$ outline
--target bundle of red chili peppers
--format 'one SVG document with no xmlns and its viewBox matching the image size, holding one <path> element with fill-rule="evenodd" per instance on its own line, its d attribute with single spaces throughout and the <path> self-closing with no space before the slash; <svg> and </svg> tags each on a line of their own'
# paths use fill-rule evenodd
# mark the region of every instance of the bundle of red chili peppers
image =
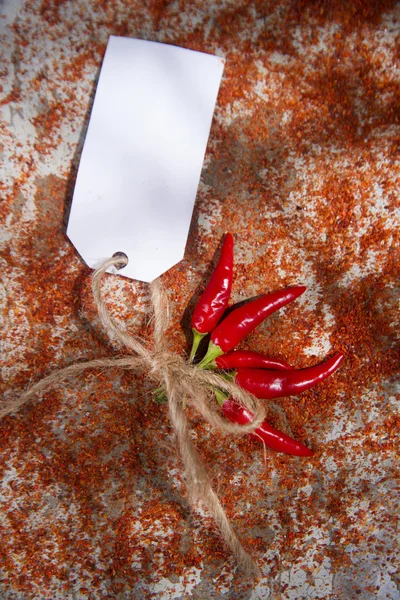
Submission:
<svg viewBox="0 0 400 600">
<path fill-rule="evenodd" d="M 225 238 L 218 263 L 206 288 L 199 300 L 194 311 L 191 324 L 194 336 L 190 359 L 194 359 L 203 336 L 211 334 L 207 352 L 198 365 L 199 368 L 219 369 L 234 382 L 260 399 L 270 399 L 295 395 L 316 385 L 334 372 L 343 360 L 343 353 L 338 353 L 321 364 L 303 369 L 297 370 L 285 361 L 268 357 L 253 351 L 234 350 L 241 340 L 271 314 L 300 296 L 307 289 L 303 286 L 290 287 L 282 291 L 270 293 L 239 307 L 223 318 L 230 299 L 233 277 L 233 257 L 234 241 L 232 235 L 228 233 Z M 277 451 L 299 456 L 310 456 L 314 453 L 304 445 L 272 427 L 265 420 L 261 427 L 257 428 L 252 435 L 261 439 L 266 446 Z M 221 390 L 215 389 L 215 395 L 226 417 L 233 422 L 243 424 L 252 421 L 253 415 L 226 395 Z"/>
</svg>

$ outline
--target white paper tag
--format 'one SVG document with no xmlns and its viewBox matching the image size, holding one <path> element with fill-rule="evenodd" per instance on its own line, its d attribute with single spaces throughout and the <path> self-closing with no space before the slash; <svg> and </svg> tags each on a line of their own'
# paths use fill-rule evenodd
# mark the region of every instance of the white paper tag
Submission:
<svg viewBox="0 0 400 600">
<path fill-rule="evenodd" d="M 129 257 L 129 264 L 118 273 L 138 280 L 150 282 L 181 260 L 183 256 L 217 96 L 224 66 L 224 60 L 215 56 L 154 42 L 111 36 L 106 50 L 79 168 L 68 225 L 67 234 L 81 256 L 89 266 L 96 267 L 99 261 L 121 250 Z"/>
</svg>

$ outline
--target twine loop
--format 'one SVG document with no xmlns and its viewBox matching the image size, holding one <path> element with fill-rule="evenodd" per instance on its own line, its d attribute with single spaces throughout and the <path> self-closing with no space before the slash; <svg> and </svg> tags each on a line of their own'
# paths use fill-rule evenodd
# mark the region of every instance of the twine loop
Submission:
<svg viewBox="0 0 400 600">
<path fill-rule="evenodd" d="M 192 503 L 199 501 L 204 503 L 213 517 L 223 538 L 233 553 L 241 569 L 249 576 L 256 576 L 260 574 L 257 566 L 241 544 L 230 524 L 218 497 L 212 487 L 206 470 L 192 441 L 185 408 L 186 404 L 193 406 L 211 426 L 220 429 L 224 434 L 243 435 L 252 432 L 260 426 L 265 417 L 265 410 L 262 404 L 251 394 L 214 372 L 200 369 L 187 361 L 181 356 L 170 351 L 167 347 L 166 334 L 169 323 L 169 305 L 165 291 L 159 280 L 155 280 L 150 287 L 154 326 L 154 340 L 151 349 L 139 339 L 120 327 L 110 315 L 101 292 L 101 279 L 105 272 L 112 267 L 121 267 L 121 262 L 126 264 L 127 260 L 115 255 L 101 264 L 94 272 L 92 278 L 92 292 L 101 322 L 107 333 L 128 350 L 129 354 L 120 358 L 102 358 L 80 363 L 76 363 L 53 373 L 37 382 L 21 396 L 0 406 L 0 418 L 17 410 L 33 396 L 53 386 L 60 385 L 64 380 L 77 375 L 90 368 L 122 368 L 144 373 L 150 378 L 164 386 L 166 391 L 170 419 L 178 445 L 184 468 L 187 489 Z M 254 418 L 251 423 L 240 425 L 231 422 L 223 417 L 212 393 L 214 388 L 222 389 L 253 414 Z"/>
</svg>

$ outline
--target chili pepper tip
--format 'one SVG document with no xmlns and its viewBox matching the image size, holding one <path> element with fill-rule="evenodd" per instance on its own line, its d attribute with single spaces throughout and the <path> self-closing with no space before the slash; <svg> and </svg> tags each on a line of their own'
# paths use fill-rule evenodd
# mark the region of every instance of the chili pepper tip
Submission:
<svg viewBox="0 0 400 600">
<path fill-rule="evenodd" d="M 236 350 L 217 357 L 214 363 L 217 368 L 225 370 L 230 369 L 234 369 L 242 367 L 275 370 L 294 370 L 294 367 L 285 361 L 279 359 L 275 359 L 253 351 L 241 350 Z"/>
<path fill-rule="evenodd" d="M 232 311 L 226 318 L 221 321 L 211 334 L 211 341 L 222 350 L 220 354 L 226 353 L 232 350 L 246 336 L 266 319 L 270 315 L 299 297 L 306 290 L 306 286 L 296 286 L 264 295 L 241 306 Z"/>
<path fill-rule="evenodd" d="M 254 431 L 251 436 L 259 439 L 270 449 L 280 452 L 301 457 L 309 457 L 313 455 L 313 451 L 284 433 L 275 429 L 265 420 L 261 426 Z M 253 420 L 253 415 L 243 407 L 238 404 L 231 399 L 227 399 L 222 405 L 222 409 L 224 414 L 230 421 L 241 424 L 249 423 Z"/>
<path fill-rule="evenodd" d="M 327 360 L 319 364 L 304 369 L 294 370 L 277 371 L 265 369 L 245 368 L 238 368 L 234 381 L 237 385 L 250 392 L 260 399 L 271 399 L 281 397 L 294 396 L 304 391 L 313 387 L 335 372 L 340 365 L 344 357 L 343 353 L 339 352 Z"/>
<path fill-rule="evenodd" d="M 191 323 L 193 329 L 202 334 L 210 333 L 215 327 L 219 321 L 227 307 L 230 297 L 233 278 L 234 246 L 234 240 L 230 233 L 226 234 L 217 265 L 205 290 L 199 299 L 192 316 Z"/>
</svg>

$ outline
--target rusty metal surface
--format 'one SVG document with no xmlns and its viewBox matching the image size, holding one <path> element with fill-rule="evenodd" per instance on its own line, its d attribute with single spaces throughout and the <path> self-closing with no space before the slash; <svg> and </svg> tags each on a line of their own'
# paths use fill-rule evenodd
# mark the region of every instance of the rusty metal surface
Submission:
<svg viewBox="0 0 400 600">
<path fill-rule="evenodd" d="M 215 262 L 215 254 L 225 230 L 234 233 L 236 268 L 233 301 L 294 284 L 307 284 L 308 291 L 301 299 L 272 317 L 245 341 L 244 347 L 265 351 L 301 367 L 316 363 L 339 349 L 346 353 L 345 363 L 334 377 L 297 398 L 281 400 L 287 419 L 271 410 L 271 421 L 316 451 L 310 460 L 268 452 L 265 464 L 261 445 L 247 438 L 228 440 L 206 426 L 196 414 L 190 415 L 194 437 L 222 501 L 242 541 L 261 567 L 263 578 L 255 583 L 244 581 L 203 508 L 189 509 L 166 408 L 151 402 L 151 382 L 119 372 L 91 372 L 48 393 L 0 423 L 2 485 L 1 490 L 0 597 L 6 599 L 84 598 L 263 599 L 364 598 L 399 599 L 398 495 L 399 247 L 400 134 L 399 63 L 400 4 L 396 2 L 245 1 L 5 0 L 1 7 L 1 291 L 2 395 L 6 401 L 49 372 L 78 360 L 121 354 L 122 350 L 102 332 L 90 296 L 89 273 L 65 235 L 65 224 L 101 60 L 110 34 L 155 40 L 225 56 L 226 68 L 217 106 L 184 261 L 162 277 L 174 309 L 169 337 L 171 349 L 185 351 L 189 334 L 188 315 Z M 146 338 L 149 307 L 147 285 L 109 275 L 105 284 L 110 309 L 122 326 Z"/>
</svg>

